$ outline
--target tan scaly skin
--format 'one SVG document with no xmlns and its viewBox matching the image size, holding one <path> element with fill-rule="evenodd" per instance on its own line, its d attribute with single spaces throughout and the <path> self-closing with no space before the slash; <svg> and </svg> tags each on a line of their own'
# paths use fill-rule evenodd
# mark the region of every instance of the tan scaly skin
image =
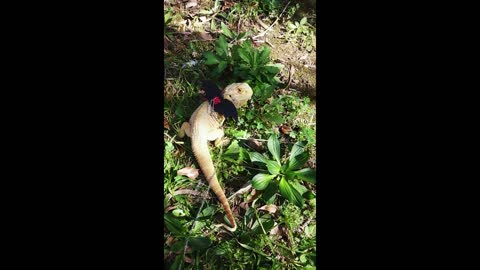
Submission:
<svg viewBox="0 0 480 270">
<path fill-rule="evenodd" d="M 215 141 L 215 146 L 220 145 L 224 132 L 221 127 L 225 119 L 224 116 L 214 111 L 207 100 L 198 107 L 192 115 L 189 121 L 183 123 L 179 132 L 179 137 L 183 138 L 185 134 L 191 138 L 192 149 L 195 157 L 204 175 L 208 182 L 210 187 L 215 194 L 225 210 L 227 218 L 233 226 L 229 227 L 224 224 L 220 224 L 227 230 L 233 232 L 236 230 L 237 226 L 228 201 L 217 179 L 211 156 L 208 147 L 208 141 Z M 238 108 L 245 105 L 251 98 L 253 92 L 249 85 L 245 83 L 234 83 L 227 86 L 223 91 L 224 98 L 229 100 Z"/>
</svg>

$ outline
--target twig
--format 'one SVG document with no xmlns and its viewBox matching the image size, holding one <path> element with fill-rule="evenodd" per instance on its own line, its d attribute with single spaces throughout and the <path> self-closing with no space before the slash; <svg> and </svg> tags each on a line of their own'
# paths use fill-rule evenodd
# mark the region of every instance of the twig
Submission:
<svg viewBox="0 0 480 270">
<path fill-rule="evenodd" d="M 293 78 L 293 74 L 295 70 L 294 66 L 291 63 L 289 71 L 289 77 L 287 85 L 284 89 L 284 90 L 288 88 L 290 85 Z"/>
<path fill-rule="evenodd" d="M 227 199 L 230 200 L 234 197 L 238 195 L 245 194 L 243 193 L 249 192 L 249 191 L 252 187 L 252 185 L 251 184 L 247 184 L 247 185 L 243 187 L 236 192 L 231 196 Z"/>
<path fill-rule="evenodd" d="M 267 140 L 262 139 L 248 138 L 238 138 L 236 139 L 243 140 L 251 140 L 254 139 L 252 140 L 263 141 L 269 141 Z"/>
<path fill-rule="evenodd" d="M 274 48 L 276 47 L 272 44 L 266 39 L 265 38 L 265 43 L 266 43 L 273 48 Z"/>
<path fill-rule="evenodd" d="M 254 20 L 256 20 L 256 22 L 260 24 L 263 28 L 268 29 L 269 28 L 264 22 L 263 24 L 263 20 L 262 22 L 258 17 Z"/>
<path fill-rule="evenodd" d="M 216 12 L 207 19 L 201 23 L 205 23 L 215 18 L 216 16 L 220 11 L 218 11 Z"/>
<path fill-rule="evenodd" d="M 242 18 L 239 18 L 237 25 L 237 33 L 241 32 L 240 31 L 241 22 Z"/>
<path fill-rule="evenodd" d="M 239 140 L 254 140 L 267 142 L 268 140 L 261 139 L 251 138 L 236 138 Z M 296 144 L 293 142 L 282 142 L 280 143 L 289 144 Z"/>
<path fill-rule="evenodd" d="M 173 192 L 173 195 L 171 194 L 167 194 L 166 196 L 167 200 L 169 200 L 174 196 L 179 195 L 190 195 L 199 196 L 205 199 L 211 198 L 208 194 L 208 189 L 207 192 L 201 192 L 194 190 L 187 189 L 184 189 Z"/>
<path fill-rule="evenodd" d="M 291 1 L 289 1 L 279 16 L 277 16 L 276 20 L 264 31 L 260 34 L 252 38 L 254 38 L 255 39 L 259 37 L 263 36 L 276 24 L 279 19 L 283 14 L 287 7 L 289 6 L 290 2 Z"/>
<path fill-rule="evenodd" d="M 305 228 L 313 219 L 313 217 L 311 217 L 299 228 L 301 232 L 303 232 Z"/>
</svg>

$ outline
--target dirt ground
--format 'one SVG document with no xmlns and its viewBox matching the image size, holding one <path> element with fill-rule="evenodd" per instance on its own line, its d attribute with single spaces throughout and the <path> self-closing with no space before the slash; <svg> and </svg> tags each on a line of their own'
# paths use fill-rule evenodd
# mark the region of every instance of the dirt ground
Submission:
<svg viewBox="0 0 480 270">
<path fill-rule="evenodd" d="M 316 47 L 309 51 L 304 48 L 300 48 L 296 43 L 287 41 L 281 36 L 285 31 L 284 27 L 278 22 L 268 31 L 265 36 L 261 38 L 265 42 L 261 44 L 271 48 L 271 59 L 286 66 L 280 73 L 280 78 L 286 85 L 290 80 L 289 88 L 296 90 L 310 97 L 313 103 L 315 103 L 316 97 Z M 307 16 L 311 17 L 315 12 L 314 7 L 312 10 L 312 1 L 298 1 L 307 3 L 299 11 L 297 17 L 299 21 L 303 16 Z M 240 28 L 244 31 L 251 30 L 252 26 L 257 32 L 266 31 L 260 24 L 253 22 L 245 22 Z M 264 23 L 269 26 L 272 23 Z"/>
</svg>

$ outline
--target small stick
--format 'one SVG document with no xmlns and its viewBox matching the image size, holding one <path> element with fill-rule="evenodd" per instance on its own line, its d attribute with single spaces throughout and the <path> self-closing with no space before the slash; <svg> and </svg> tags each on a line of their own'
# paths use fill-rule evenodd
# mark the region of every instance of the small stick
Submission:
<svg viewBox="0 0 480 270">
<path fill-rule="evenodd" d="M 289 1 L 281 13 L 280 16 L 277 16 L 276 20 L 263 32 L 260 34 L 252 38 L 256 39 L 258 37 L 264 36 L 277 22 L 279 19 L 283 14 L 286 9 L 290 3 L 290 1 Z"/>
</svg>

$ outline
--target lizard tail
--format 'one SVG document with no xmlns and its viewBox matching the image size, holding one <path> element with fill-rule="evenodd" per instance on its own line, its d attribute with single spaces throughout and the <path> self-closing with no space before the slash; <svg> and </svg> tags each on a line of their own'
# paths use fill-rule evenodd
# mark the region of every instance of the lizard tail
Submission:
<svg viewBox="0 0 480 270">
<path fill-rule="evenodd" d="M 221 225 L 229 231 L 233 232 L 237 229 L 237 225 L 235 221 L 228 201 L 218 181 L 213 164 L 212 159 L 209 152 L 207 140 L 202 140 L 195 136 L 197 139 L 196 143 L 192 141 L 192 150 L 203 173 L 208 182 L 210 187 L 215 194 L 222 205 L 226 213 L 226 215 L 229 221 L 233 226 L 229 227 L 224 224 Z"/>
</svg>

